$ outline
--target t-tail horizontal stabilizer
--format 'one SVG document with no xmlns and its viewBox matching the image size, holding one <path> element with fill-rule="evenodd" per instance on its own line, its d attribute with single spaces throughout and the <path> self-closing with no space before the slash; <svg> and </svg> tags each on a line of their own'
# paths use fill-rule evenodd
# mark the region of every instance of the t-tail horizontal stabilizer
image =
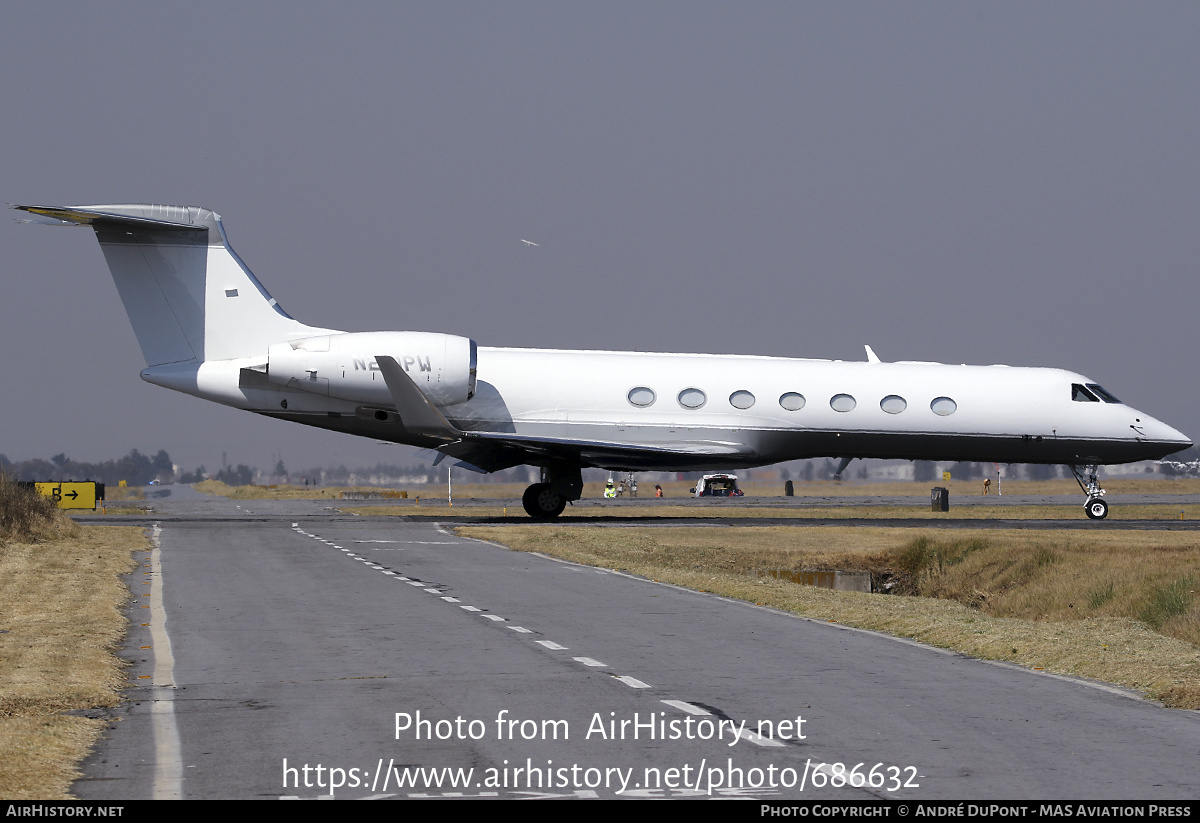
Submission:
<svg viewBox="0 0 1200 823">
<path fill-rule="evenodd" d="M 111 204 L 84 206 L 13 206 L 42 220 L 89 226 L 94 230 L 144 356 L 148 367 L 265 356 L 270 345 L 331 332 L 302 324 L 286 314 L 230 247 L 218 214 L 198 207 L 139 204 Z"/>
</svg>

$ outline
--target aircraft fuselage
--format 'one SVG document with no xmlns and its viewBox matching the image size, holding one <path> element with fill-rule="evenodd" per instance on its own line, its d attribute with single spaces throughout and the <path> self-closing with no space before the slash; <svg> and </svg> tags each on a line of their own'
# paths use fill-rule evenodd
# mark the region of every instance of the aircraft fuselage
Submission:
<svg viewBox="0 0 1200 823">
<path fill-rule="evenodd" d="M 287 360 L 273 356 L 266 365 L 234 360 L 149 368 L 142 373 L 147 380 L 236 407 L 296 422 L 418 446 L 437 445 L 406 430 L 398 418 L 386 416 L 395 407 L 374 355 L 393 352 L 412 378 L 434 398 L 448 421 L 464 431 L 579 442 L 581 464 L 611 469 L 650 470 L 727 469 L 821 456 L 1006 462 L 1112 464 L 1161 457 L 1190 445 L 1184 434 L 1121 402 L 1073 398 L 1072 386 L 1097 385 L 1085 376 L 1058 369 L 918 363 L 851 362 L 747 356 L 521 349 L 477 347 L 474 374 L 465 339 L 446 335 L 398 332 L 331 334 L 287 345 Z M 624 451 L 597 444 L 621 445 Z"/>
</svg>

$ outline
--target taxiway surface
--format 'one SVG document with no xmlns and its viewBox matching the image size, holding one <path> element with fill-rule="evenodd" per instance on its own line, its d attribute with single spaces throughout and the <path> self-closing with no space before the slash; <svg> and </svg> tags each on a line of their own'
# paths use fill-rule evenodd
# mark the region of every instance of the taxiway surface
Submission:
<svg viewBox="0 0 1200 823">
<path fill-rule="evenodd" d="M 316 503 L 175 498 L 155 512 L 160 549 L 138 571 L 130 614 L 130 695 L 73 790 L 83 799 L 339 797 L 746 797 L 776 799 L 1192 798 L 1198 792 L 1194 763 L 1200 755 L 1200 713 L 1168 710 L 1114 689 L 985 662 L 882 636 L 789 616 L 767 609 L 453 536 L 435 523 L 347 516 Z M 837 763 L 883 778 L 881 786 L 839 786 Z M 773 740 L 757 736 L 759 720 L 772 723 Z M 417 713 L 431 725 L 415 735 Z"/>
</svg>

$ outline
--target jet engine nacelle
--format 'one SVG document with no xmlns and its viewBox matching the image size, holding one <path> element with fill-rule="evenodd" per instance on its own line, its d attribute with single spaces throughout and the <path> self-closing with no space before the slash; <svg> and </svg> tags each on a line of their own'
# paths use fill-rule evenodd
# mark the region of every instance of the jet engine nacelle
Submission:
<svg viewBox="0 0 1200 823">
<path fill-rule="evenodd" d="M 390 406 L 394 404 L 375 358 L 382 355 L 393 357 L 421 391 L 438 406 L 448 406 L 467 401 L 474 395 L 476 384 L 476 342 L 470 339 L 448 334 L 416 332 L 368 332 L 324 335 L 271 345 L 268 352 L 267 376 L 270 381 L 291 388 L 371 405 Z"/>
</svg>

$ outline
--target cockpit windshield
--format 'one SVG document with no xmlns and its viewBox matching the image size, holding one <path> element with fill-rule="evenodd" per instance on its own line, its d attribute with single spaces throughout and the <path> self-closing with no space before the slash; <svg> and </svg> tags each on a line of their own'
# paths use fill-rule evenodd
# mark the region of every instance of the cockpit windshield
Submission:
<svg viewBox="0 0 1200 823">
<path fill-rule="evenodd" d="M 1120 404 L 1121 401 L 1098 384 L 1087 384 L 1087 388 L 1089 389 L 1107 403 Z"/>
<path fill-rule="evenodd" d="M 1121 402 L 1113 395 L 1097 384 L 1072 384 L 1072 400 L 1078 402 L 1100 402 L 1102 399 L 1105 403 L 1118 404 Z"/>
</svg>

